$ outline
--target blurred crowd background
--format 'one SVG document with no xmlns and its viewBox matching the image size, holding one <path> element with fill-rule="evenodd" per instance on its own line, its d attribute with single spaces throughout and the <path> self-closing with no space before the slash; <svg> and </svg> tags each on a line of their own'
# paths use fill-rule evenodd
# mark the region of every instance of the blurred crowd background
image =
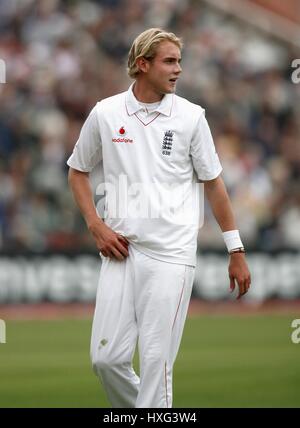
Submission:
<svg viewBox="0 0 300 428">
<path fill-rule="evenodd" d="M 126 73 L 127 54 L 134 38 L 145 29 L 158 26 L 174 32 L 184 39 L 183 72 L 176 93 L 204 107 L 224 170 L 223 176 L 228 187 L 244 242 L 249 249 L 268 251 L 300 248 L 300 146 L 299 141 L 300 85 L 292 82 L 292 60 L 300 57 L 294 43 L 264 32 L 252 25 L 212 6 L 209 1 L 169 0 L 100 0 L 79 1 L 39 0 L 8 1 L 0 0 L 0 58 L 6 62 L 6 84 L 0 84 L 0 251 L 51 251 L 94 250 L 94 244 L 74 203 L 67 184 L 67 171 L 66 160 L 70 156 L 84 120 L 97 101 L 127 89 L 131 82 Z M 201 248 L 224 249 L 222 237 L 213 217 L 207 207 L 205 224 L 200 233 Z"/>
</svg>

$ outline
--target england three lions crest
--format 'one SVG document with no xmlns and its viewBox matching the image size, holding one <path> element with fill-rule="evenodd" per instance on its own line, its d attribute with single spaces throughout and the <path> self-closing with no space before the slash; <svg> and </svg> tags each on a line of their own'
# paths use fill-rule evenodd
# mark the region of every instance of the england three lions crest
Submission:
<svg viewBox="0 0 300 428">
<path fill-rule="evenodd" d="M 162 146 L 162 155 L 166 156 L 170 156 L 172 151 L 172 148 L 174 131 L 168 130 L 169 131 L 165 131 Z"/>
</svg>

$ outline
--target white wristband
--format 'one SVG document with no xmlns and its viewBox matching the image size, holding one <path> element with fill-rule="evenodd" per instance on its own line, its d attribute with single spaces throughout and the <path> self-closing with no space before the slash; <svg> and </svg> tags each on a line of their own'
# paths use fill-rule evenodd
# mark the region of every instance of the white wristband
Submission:
<svg viewBox="0 0 300 428">
<path fill-rule="evenodd" d="M 242 241 L 241 241 L 240 237 L 239 230 L 231 230 L 233 231 L 229 231 L 223 232 L 223 238 L 227 248 L 228 252 L 232 251 L 234 249 L 243 247 Z"/>
</svg>

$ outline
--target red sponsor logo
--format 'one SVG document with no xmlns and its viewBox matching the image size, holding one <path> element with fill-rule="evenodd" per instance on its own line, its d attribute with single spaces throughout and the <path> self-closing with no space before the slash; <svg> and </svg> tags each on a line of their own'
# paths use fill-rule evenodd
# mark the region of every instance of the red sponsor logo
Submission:
<svg viewBox="0 0 300 428">
<path fill-rule="evenodd" d="M 122 143 L 120 142 L 127 143 L 133 143 L 133 140 L 129 138 L 124 138 L 127 132 L 126 131 L 123 125 L 119 130 L 118 132 L 119 134 L 122 138 L 112 138 L 112 142 L 117 143 Z"/>
</svg>

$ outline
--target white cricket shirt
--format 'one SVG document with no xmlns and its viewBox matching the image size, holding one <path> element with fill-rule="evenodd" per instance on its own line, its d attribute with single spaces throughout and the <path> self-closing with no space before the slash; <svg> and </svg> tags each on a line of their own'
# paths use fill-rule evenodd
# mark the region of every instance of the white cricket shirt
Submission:
<svg viewBox="0 0 300 428">
<path fill-rule="evenodd" d="M 163 100 L 147 112 L 147 105 L 138 102 L 133 93 L 133 83 L 127 91 L 105 99 L 97 103 L 90 113 L 81 130 L 79 138 L 67 163 L 71 168 L 88 173 L 97 165 L 103 169 L 104 182 L 98 186 L 97 194 L 105 194 L 105 206 L 106 214 L 104 220 L 114 231 L 123 235 L 140 251 L 154 258 L 168 262 L 186 264 L 195 266 L 201 197 L 198 181 L 212 180 L 218 176 L 222 170 L 205 115 L 204 109 L 174 94 L 164 95 Z"/>
</svg>

